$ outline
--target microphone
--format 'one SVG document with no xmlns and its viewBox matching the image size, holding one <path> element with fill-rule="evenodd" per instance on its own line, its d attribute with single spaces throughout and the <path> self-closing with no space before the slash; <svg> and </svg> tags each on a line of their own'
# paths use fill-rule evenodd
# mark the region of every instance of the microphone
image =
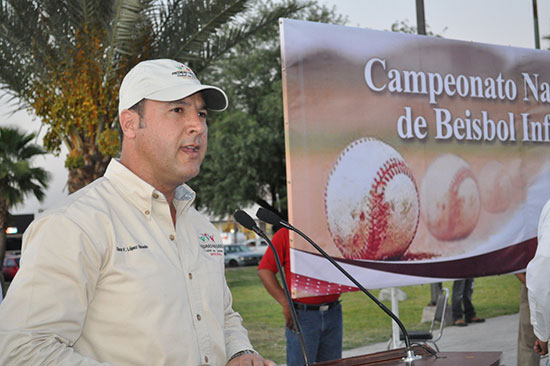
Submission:
<svg viewBox="0 0 550 366">
<path fill-rule="evenodd" d="M 251 230 L 260 235 L 258 232 L 261 231 L 257 226 L 254 220 L 247 213 L 242 210 L 236 210 L 233 215 L 236 221 L 241 225 L 249 230 Z"/>
<path fill-rule="evenodd" d="M 261 220 L 272 225 L 280 225 L 297 233 L 312 245 L 316 250 L 342 273 L 373 301 L 387 314 L 397 323 L 403 334 L 405 339 L 406 349 L 407 356 L 402 360 L 406 362 L 411 362 L 422 357 L 415 355 L 410 343 L 410 338 L 403 324 L 397 316 L 365 288 L 352 276 L 344 269 L 329 255 L 306 235 L 286 221 L 282 219 L 276 214 L 264 208 L 260 207 L 255 215 Z"/>
<path fill-rule="evenodd" d="M 233 216 L 238 223 L 247 229 L 253 231 L 267 242 L 273 252 L 277 267 L 283 284 L 282 284 L 288 304 L 289 304 L 291 315 L 296 328 L 296 332 L 298 336 L 300 343 L 302 354 L 305 362 L 305 366 L 309 366 L 310 364 L 307 356 L 306 347 L 301 328 L 292 300 L 288 286 L 286 281 L 286 277 L 284 273 L 284 269 L 282 268 L 278 254 L 274 246 L 271 241 L 263 231 L 257 226 L 255 222 L 247 213 L 242 210 L 236 210 Z"/>
</svg>

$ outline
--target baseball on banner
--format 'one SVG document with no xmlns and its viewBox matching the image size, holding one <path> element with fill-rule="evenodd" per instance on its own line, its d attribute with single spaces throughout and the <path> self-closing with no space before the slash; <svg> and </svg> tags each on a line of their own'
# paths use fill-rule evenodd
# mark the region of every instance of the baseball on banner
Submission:
<svg viewBox="0 0 550 366">
<path fill-rule="evenodd" d="M 329 230 L 335 244 L 341 252 L 344 258 L 378 260 L 399 259 L 410 245 L 415 236 L 419 219 L 419 198 L 415 179 L 410 169 L 400 154 L 391 146 L 375 138 L 365 137 L 352 142 L 341 152 L 327 180 L 325 195 L 325 208 Z"/>
<path fill-rule="evenodd" d="M 420 192 L 423 217 L 431 234 L 438 239 L 448 241 L 462 239 L 468 236 L 477 225 L 481 206 L 478 184 L 469 164 L 457 155 L 446 153 L 435 158 L 430 164 L 423 179 Z"/>
<path fill-rule="evenodd" d="M 511 179 L 504 165 L 497 161 L 491 160 L 485 164 L 478 175 L 478 176 L 482 206 L 487 212 L 494 213 L 500 213 L 507 210 L 512 200 L 513 192 L 513 188 Z"/>
</svg>

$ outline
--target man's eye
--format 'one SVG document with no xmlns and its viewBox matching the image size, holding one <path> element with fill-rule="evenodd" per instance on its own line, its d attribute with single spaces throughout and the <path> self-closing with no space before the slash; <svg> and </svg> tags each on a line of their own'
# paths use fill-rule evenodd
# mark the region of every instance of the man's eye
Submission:
<svg viewBox="0 0 550 366">
<path fill-rule="evenodd" d="M 172 112 L 173 111 L 177 113 L 181 113 L 183 110 L 184 109 L 180 107 L 175 107 L 177 108 L 173 108 Z"/>
<path fill-rule="evenodd" d="M 198 112 L 199 117 L 204 118 L 206 119 L 207 117 L 207 113 L 205 112 Z"/>
</svg>

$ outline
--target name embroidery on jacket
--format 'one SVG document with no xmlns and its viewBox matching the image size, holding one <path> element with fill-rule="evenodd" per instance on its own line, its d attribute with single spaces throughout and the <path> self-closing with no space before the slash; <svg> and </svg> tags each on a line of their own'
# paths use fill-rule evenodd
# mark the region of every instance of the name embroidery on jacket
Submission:
<svg viewBox="0 0 550 366">
<path fill-rule="evenodd" d="M 135 245 L 123 247 L 116 247 L 117 251 L 122 252 L 128 252 L 133 251 L 139 249 L 146 249 L 150 248 L 146 245 L 142 245 L 138 244 L 139 245 Z"/>
</svg>

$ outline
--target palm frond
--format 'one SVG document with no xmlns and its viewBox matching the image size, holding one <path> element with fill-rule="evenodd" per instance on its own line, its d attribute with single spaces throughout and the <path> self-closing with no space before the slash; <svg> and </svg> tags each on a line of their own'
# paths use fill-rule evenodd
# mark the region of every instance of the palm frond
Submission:
<svg viewBox="0 0 550 366">
<path fill-rule="evenodd" d="M 50 177 L 48 172 L 42 168 L 31 166 L 31 160 L 34 156 L 44 154 L 43 149 L 36 145 L 30 143 L 34 137 L 34 133 L 26 134 L 16 128 L 10 127 L 2 127 L 0 130 L 0 201 L 7 205 L 6 210 L 23 201 L 24 197 L 30 194 L 34 195 L 41 201 L 44 197 L 44 192 Z"/>
<path fill-rule="evenodd" d="M 198 65 L 194 65 L 198 72 L 207 67 L 212 61 L 217 59 L 222 55 L 226 53 L 237 44 L 255 34 L 260 30 L 268 26 L 275 27 L 278 23 L 279 18 L 287 17 L 305 8 L 311 4 L 294 1 L 290 1 L 285 4 L 279 5 L 265 12 L 248 17 L 243 23 L 229 28 L 225 28 L 224 31 L 213 34 L 211 39 L 203 44 L 203 48 L 199 52 L 199 58 L 203 61 Z"/>
<path fill-rule="evenodd" d="M 177 56 L 182 57 L 183 53 L 177 51 L 185 50 L 188 55 L 195 53 L 191 58 L 200 57 L 201 46 L 210 38 L 233 20 L 235 16 L 245 11 L 251 0 L 212 0 L 208 1 L 196 0 L 191 0 L 186 2 L 178 1 L 166 3 L 163 11 L 159 11 L 159 28 L 156 29 L 157 35 L 152 47 L 168 57 L 176 58 Z"/>
<path fill-rule="evenodd" d="M 151 7 L 152 1 L 142 0 L 115 0 L 113 4 L 111 21 L 108 30 L 108 37 L 109 41 L 107 59 L 107 64 L 112 65 L 117 52 L 124 54 L 129 54 L 133 51 L 128 47 L 136 37 L 136 34 L 144 30 L 139 27 L 144 21 L 144 12 Z"/>
<path fill-rule="evenodd" d="M 234 17 L 238 14 L 245 10 L 250 0 L 240 0 L 233 3 L 217 12 L 214 6 L 209 12 L 203 12 L 203 14 L 212 14 L 211 16 L 204 20 L 204 22 L 196 32 L 191 35 L 187 41 L 183 44 L 181 48 L 184 49 L 199 51 L 204 48 L 204 43 L 206 42 Z"/>
<path fill-rule="evenodd" d="M 0 17 L 2 20 L 0 27 L 0 83 L 3 87 L 12 90 L 16 95 L 21 96 L 26 94 L 29 81 L 35 72 L 35 65 L 26 61 L 33 56 L 33 41 L 32 34 L 37 34 L 41 41 L 41 33 L 37 31 L 38 17 L 38 13 L 32 1 L 20 0 L 22 1 L 2 2 L 0 6 Z M 29 22 L 29 29 L 25 26 Z"/>
</svg>

